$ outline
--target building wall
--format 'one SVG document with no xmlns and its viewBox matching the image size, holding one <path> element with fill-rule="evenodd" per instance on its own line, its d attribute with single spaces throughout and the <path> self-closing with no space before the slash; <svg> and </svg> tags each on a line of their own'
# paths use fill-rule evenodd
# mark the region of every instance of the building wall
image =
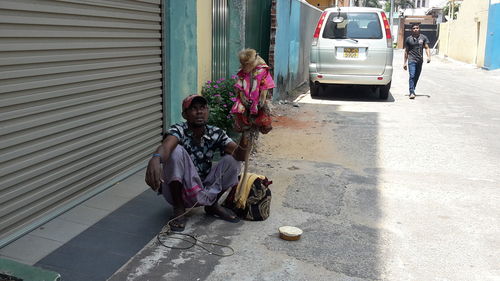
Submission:
<svg viewBox="0 0 500 281">
<path fill-rule="evenodd" d="M 487 35 L 486 41 L 485 62 L 485 68 L 491 70 L 500 68 L 500 5 L 500 0 L 492 0 L 491 5 L 489 9 L 489 19 Z"/>
<path fill-rule="evenodd" d="M 345 2 L 349 3 L 349 0 L 344 1 L 340 0 L 339 1 L 331 0 L 306 0 L 308 3 L 317 8 L 323 10 L 330 7 L 335 6 L 336 2 Z"/>
<path fill-rule="evenodd" d="M 245 48 L 245 14 L 246 10 L 247 2 L 246 0 L 229 0 L 229 36 L 228 40 L 229 42 L 228 51 L 229 61 L 228 59 L 229 69 L 229 74 L 233 75 L 237 73 L 240 67 L 238 56 L 239 51 Z"/>
<path fill-rule="evenodd" d="M 489 0 L 465 0 L 462 4 L 457 19 L 449 22 L 440 24 L 439 47 L 439 54 L 447 56 L 457 60 L 472 64 L 476 64 L 481 67 L 484 66 L 484 59 L 486 38 L 488 22 L 488 16 Z"/>
<path fill-rule="evenodd" d="M 271 12 L 272 0 L 228 0 L 229 8 L 228 64 L 228 76 L 234 75 L 239 71 L 240 67 L 238 56 L 239 51 L 245 48 L 252 48 L 257 50 L 265 61 L 269 63 L 269 55 L 271 24 Z"/>
<path fill-rule="evenodd" d="M 404 15 L 407 16 L 421 16 L 426 15 L 427 11 L 428 13 L 429 8 L 441 8 L 447 5 L 447 4 L 449 0 L 413 0 L 414 6 L 416 8 L 408 8 L 404 10 Z M 459 3 L 461 1 L 459 0 L 455 0 L 455 3 Z"/>
<path fill-rule="evenodd" d="M 297 0 L 284 0 L 282 1 L 277 1 L 276 11 L 277 23 L 274 66 L 274 77 L 276 85 L 273 95 L 274 99 L 286 98 L 288 93 L 304 83 L 308 80 L 309 59 L 312 39 L 317 22 L 322 11 L 307 3 Z"/>
<path fill-rule="evenodd" d="M 267 62 L 269 57 L 270 33 L 271 8 L 272 2 L 271 0 L 261 0 L 257 1 L 247 1 L 245 12 L 245 47 L 257 50 L 262 58 Z"/>
<path fill-rule="evenodd" d="M 198 76 L 197 85 L 198 87 L 196 93 L 201 93 L 202 86 L 207 82 L 205 81 L 211 80 L 212 49 L 212 1 L 204 0 L 197 0 L 197 46 L 198 68 Z"/>
</svg>

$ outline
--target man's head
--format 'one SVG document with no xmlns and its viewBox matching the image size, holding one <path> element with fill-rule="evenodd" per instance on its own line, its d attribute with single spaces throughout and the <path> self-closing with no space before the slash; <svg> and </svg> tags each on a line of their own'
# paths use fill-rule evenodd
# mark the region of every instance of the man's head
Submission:
<svg viewBox="0 0 500 281">
<path fill-rule="evenodd" d="M 187 97 L 183 100 L 182 105 L 182 115 L 190 125 L 195 127 L 199 127 L 203 126 L 207 124 L 209 112 L 208 107 L 207 100 L 203 96 L 194 94 Z"/>
<path fill-rule="evenodd" d="M 420 33 L 420 25 L 417 23 L 413 23 L 411 26 L 411 31 L 412 35 L 419 35 Z"/>
</svg>

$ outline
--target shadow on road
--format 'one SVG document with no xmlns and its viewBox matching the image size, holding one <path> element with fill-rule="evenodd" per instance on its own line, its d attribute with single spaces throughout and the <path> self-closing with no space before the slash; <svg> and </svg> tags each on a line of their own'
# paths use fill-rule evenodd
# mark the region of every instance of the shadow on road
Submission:
<svg viewBox="0 0 500 281">
<path fill-rule="evenodd" d="M 338 85 L 327 85 L 320 87 L 319 91 L 319 95 L 312 99 L 332 100 L 353 101 L 380 102 L 394 102 L 395 100 L 391 93 L 389 93 L 389 97 L 386 101 L 379 98 L 378 90 L 374 89 L 369 86 Z"/>
</svg>

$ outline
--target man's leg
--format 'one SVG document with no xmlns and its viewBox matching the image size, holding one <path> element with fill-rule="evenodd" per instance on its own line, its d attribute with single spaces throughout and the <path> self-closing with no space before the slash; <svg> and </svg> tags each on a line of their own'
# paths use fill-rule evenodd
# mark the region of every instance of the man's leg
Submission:
<svg viewBox="0 0 500 281">
<path fill-rule="evenodd" d="M 186 150 L 182 146 L 178 145 L 171 154 L 169 159 L 165 162 L 163 169 L 163 180 L 166 182 L 162 184 L 162 193 L 168 203 L 172 205 L 174 210 L 174 214 L 172 218 L 182 215 L 185 211 L 186 207 L 192 207 L 196 202 L 196 194 L 202 190 L 202 182 L 190 157 Z M 187 219 L 183 216 L 170 223 L 172 230 L 177 231 L 183 231 Z"/>
<path fill-rule="evenodd" d="M 414 83 L 414 91 L 416 87 L 421 73 L 422 68 L 422 64 L 424 63 L 416 63 L 415 66 Z"/>
<path fill-rule="evenodd" d="M 408 62 L 409 81 L 409 94 L 411 95 L 415 93 L 415 81 L 416 67 L 416 63 L 414 62 Z"/>
<path fill-rule="evenodd" d="M 205 211 L 209 214 L 215 215 L 222 219 L 232 222 L 237 222 L 239 219 L 234 212 L 221 206 L 218 201 L 225 191 L 238 184 L 238 176 L 240 172 L 241 163 L 229 155 L 226 155 L 214 166 L 207 177 L 204 182 L 205 188 L 204 192 L 200 192 L 200 194 L 205 194 L 210 197 L 215 197 L 213 203 L 205 207 Z"/>
<path fill-rule="evenodd" d="M 182 195 L 182 189 L 183 187 L 181 182 L 177 181 L 173 181 L 169 183 L 169 187 L 170 193 L 172 200 L 173 212 L 173 216 L 171 217 L 172 221 L 170 222 L 170 226 L 173 231 L 183 231 L 185 227 L 187 220 L 183 215 L 186 209 L 185 209 L 183 200 Z"/>
</svg>

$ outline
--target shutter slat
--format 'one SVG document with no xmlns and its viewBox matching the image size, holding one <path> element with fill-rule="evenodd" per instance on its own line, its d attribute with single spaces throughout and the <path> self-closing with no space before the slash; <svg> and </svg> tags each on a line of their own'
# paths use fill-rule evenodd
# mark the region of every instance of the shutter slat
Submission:
<svg viewBox="0 0 500 281">
<path fill-rule="evenodd" d="M 5 107 L 13 105 L 39 101 L 46 99 L 49 99 L 87 92 L 98 91 L 110 88 L 116 88 L 122 86 L 126 87 L 127 85 L 142 82 L 151 83 L 155 80 L 161 80 L 162 77 L 160 72 L 151 72 L 149 73 L 128 75 L 117 77 L 108 78 L 83 82 L 79 82 L 71 84 L 66 84 L 41 88 L 11 92 L 2 94 L 2 103 L 0 106 L 5 106 Z"/>
<path fill-rule="evenodd" d="M 99 122 L 93 123 L 86 126 L 78 127 L 77 130 L 65 131 L 55 135 L 37 139 L 37 146 L 29 142 L 9 148 L 5 154 L 6 160 L 15 159 L 7 163 L 8 162 L 0 163 L 0 176 L 4 176 L 35 163 L 42 162 L 46 160 L 63 154 L 74 149 L 79 149 L 88 144 L 95 142 L 101 137 L 105 137 L 109 134 L 108 130 L 124 122 L 134 125 L 135 124 L 132 118 L 137 118 L 142 117 L 147 113 L 146 117 L 142 121 L 143 124 L 147 124 L 147 120 L 151 122 L 154 118 L 159 119 L 160 114 L 152 114 L 149 108 L 144 110 L 130 113 L 125 113 L 120 116 Z M 55 145 L 61 145 L 61 147 L 51 148 Z M 94 132 L 99 133 L 99 135 L 93 135 Z"/>
<path fill-rule="evenodd" d="M 66 154 L 40 162 L 28 167 L 19 170 L 16 174 L 10 175 L 1 182 L 2 190 L 0 193 L 0 204 L 9 201 L 17 196 L 31 191 L 36 188 L 56 179 L 58 175 L 73 172 L 79 169 L 80 166 L 84 167 L 95 160 L 89 155 L 98 154 L 106 154 L 119 149 L 120 145 L 125 144 L 135 137 L 140 137 L 145 141 L 149 139 L 157 138 L 160 136 L 154 131 L 154 127 L 162 124 L 157 120 L 146 126 L 142 126 L 131 129 L 125 134 L 115 134 L 111 137 L 95 143 L 92 147 L 84 146 L 79 150 L 72 151 L 72 153 Z M 23 189 L 15 188 L 16 183 L 23 185 Z"/>
<path fill-rule="evenodd" d="M 139 56 L 161 56 L 161 50 L 156 48 L 123 48 L 121 49 L 91 49 L 84 52 L 81 50 L 56 50 L 27 52 L 0 52 L 0 66 L 29 64 L 40 63 L 57 62 L 72 61 L 91 60 L 111 58 L 136 57 Z"/>
<path fill-rule="evenodd" d="M 128 75 L 138 74 L 152 72 L 156 71 L 157 72 L 161 71 L 161 64 L 152 64 L 150 65 L 142 65 L 130 67 L 119 67 L 111 69 L 97 70 L 83 71 L 79 73 L 47 75 L 48 76 L 43 75 L 31 77 L 27 77 L 12 79 L 5 83 L 4 81 L 0 80 L 0 85 L 4 83 L 4 84 L 0 90 L 0 94 L 5 92 L 31 89 L 59 85 L 84 82 L 94 80 L 108 78 L 113 78 Z"/>
<path fill-rule="evenodd" d="M 56 14 L 81 15 L 92 16 L 107 18 L 119 18 L 131 20 L 142 20 L 156 22 L 161 22 L 160 14 L 160 10 L 148 12 L 128 10 L 104 7 L 98 7 L 90 5 L 75 4 L 69 3 L 63 3 L 61 0 L 57 1 L 35 0 L 28 0 L 6 1 L 0 1 L 0 9 L 23 11 L 36 11 L 41 13 Z"/>
<path fill-rule="evenodd" d="M 63 73 L 68 74 L 71 72 L 106 69 L 149 64 L 160 64 L 161 60 L 160 56 L 145 56 L 141 57 L 117 58 L 86 61 L 80 61 L 77 63 L 73 62 L 62 62 L 46 64 L 41 64 L 38 68 L 33 68 L 32 65 L 5 66 L 0 72 L 0 76 L 2 79 L 6 79 L 47 75 Z"/>
<path fill-rule="evenodd" d="M 114 28 L 127 28 L 153 30 L 160 30 L 161 26 L 156 22 L 136 20 L 132 22 L 129 20 L 86 16 L 76 15 L 52 14 L 33 12 L 23 12 L 0 10 L 0 23 L 10 24 L 31 25 L 67 26 L 101 27 Z"/>
<path fill-rule="evenodd" d="M 2 206 L 0 213 L 0 229 L 7 227 L 14 222 L 18 221 L 38 212 L 39 210 L 47 207 L 68 196 L 82 188 L 87 187 L 107 175 L 107 171 L 116 171 L 130 163 L 145 159 L 146 155 L 140 151 L 147 150 L 151 150 L 154 144 L 157 140 L 144 143 L 132 148 L 128 153 L 131 157 L 130 158 L 122 159 L 115 155 L 104 160 L 83 170 L 79 170 L 79 173 L 71 174 L 64 178 L 60 179 L 52 185 L 45 187 L 52 191 L 51 195 L 40 198 L 36 198 L 30 203 L 30 199 L 38 194 L 43 194 L 45 190 L 37 188 L 37 192 L 31 193 L 27 199 L 23 198 L 22 203 L 28 202 L 28 204 L 18 209 L 13 210 L 10 214 L 8 209 Z M 1 217 L 5 213 L 10 215 Z"/>
<path fill-rule="evenodd" d="M 91 120 L 93 121 L 102 116 L 109 116 L 113 114 L 121 113 L 121 110 L 129 110 L 129 108 L 139 108 L 151 104 L 161 102 L 160 96 L 162 92 L 158 89 L 146 91 L 137 94 L 130 94 L 118 99 L 110 99 L 106 101 L 91 102 L 87 104 L 73 107 L 67 109 L 53 110 L 55 111 L 41 113 L 26 117 L 22 117 L 14 120 L 8 120 L 0 123 L 2 127 L 1 135 L 5 135 L 14 132 L 48 124 L 58 122 L 56 125 L 60 127 L 69 127 L 72 122 L 77 122 L 81 124 L 80 120 Z M 119 106 L 125 106 L 126 109 L 123 109 Z M 153 99 L 154 96 L 158 98 Z M 67 123 L 62 124 L 61 122 Z"/>
<path fill-rule="evenodd" d="M 57 50 L 62 48 L 63 44 L 65 49 L 84 49 L 107 48 L 118 48 L 141 47 L 161 47 L 161 41 L 156 38 L 85 38 L 85 39 L 77 37 L 69 38 L 49 38 L 51 39 L 43 38 L 38 39 L 32 38 L 13 38 L 10 37 L 4 38 L 0 42 L 0 49 L 4 51 L 21 51 L 48 50 Z"/>
<path fill-rule="evenodd" d="M 123 29 L 85 27 L 63 26 L 31 25 L 22 25 L 0 24 L 0 37 L 9 38 L 24 38 L 28 37 L 33 38 L 44 38 L 48 37 L 57 38 L 75 38 L 75 34 L 78 34 L 78 38 L 130 38 L 132 39 L 139 38 L 143 39 L 160 38 L 161 36 L 159 29 L 155 30 Z"/>
<path fill-rule="evenodd" d="M 42 100 L 28 103 L 24 103 L 20 105 L 7 107 L 0 107 L 0 121 L 4 121 L 10 119 L 18 118 L 48 111 L 56 110 L 87 103 L 116 97 L 124 95 L 148 90 L 153 88 L 158 89 L 161 85 L 161 81 L 151 81 L 139 83 L 136 85 L 127 85 L 116 87 L 112 89 L 107 89 L 91 92 L 86 92 L 69 96 L 60 97 L 47 100 Z"/>
</svg>

